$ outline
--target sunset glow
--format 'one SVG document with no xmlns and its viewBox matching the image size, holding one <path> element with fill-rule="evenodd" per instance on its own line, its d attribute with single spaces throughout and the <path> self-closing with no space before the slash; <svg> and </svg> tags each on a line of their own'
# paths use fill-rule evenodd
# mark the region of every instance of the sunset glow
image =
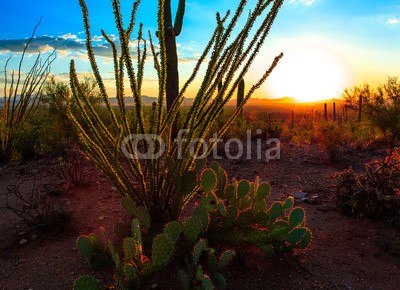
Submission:
<svg viewBox="0 0 400 290">
<path fill-rule="evenodd" d="M 289 97 L 303 102 L 341 97 L 343 89 L 366 83 L 377 85 L 385 81 L 386 77 L 400 75 L 399 41 L 400 37 L 400 9 L 397 1 L 316 1 L 290 0 L 284 4 L 265 44 L 253 66 L 245 77 L 247 90 L 256 82 L 269 66 L 276 55 L 283 51 L 285 56 L 260 90 L 255 92 L 254 98 L 276 98 Z M 33 54 L 40 51 L 46 54 L 56 48 L 58 56 L 52 67 L 52 74 L 64 82 L 69 82 L 69 62 L 74 58 L 78 72 L 84 75 L 90 74 L 91 70 L 87 57 L 79 1 L 64 1 L 55 5 L 51 0 L 43 0 L 38 4 L 34 1 L 6 1 L 3 8 L 8 11 L 0 21 L 1 27 L 7 27 L 0 32 L 0 66 L 4 66 L 6 60 L 13 54 L 9 67 L 18 67 L 18 57 L 22 52 L 27 37 L 38 20 L 43 16 L 42 23 L 28 52 Z M 191 1 L 187 3 L 185 19 L 182 32 L 177 39 L 181 84 L 189 77 L 195 65 L 215 27 L 215 13 L 218 11 L 222 13 L 235 6 L 237 1 Z M 112 51 L 109 45 L 100 34 L 102 28 L 115 40 L 116 36 L 111 2 L 107 0 L 88 2 L 92 20 L 91 25 L 95 54 L 101 61 L 99 65 L 102 74 L 108 79 L 107 88 L 114 96 Z M 143 1 L 138 14 L 137 23 L 142 22 L 144 26 L 144 31 L 150 31 L 154 35 L 157 29 L 156 17 L 157 5 L 150 1 Z M 157 77 L 149 54 L 143 82 L 143 95 L 157 96 Z M 201 82 L 197 80 L 187 91 L 187 98 L 194 98 Z M 122 11 L 129 11 L 132 1 L 121 1 Z M 24 19 L 16 25 L 9 25 L 16 19 Z M 245 17 L 239 20 L 239 26 L 245 22 Z M 27 67 L 32 64 L 27 58 Z"/>
<path fill-rule="evenodd" d="M 340 96 L 342 91 L 346 88 L 350 73 L 344 62 L 338 57 L 323 48 L 315 46 L 306 46 L 298 47 L 295 46 L 287 52 L 286 51 L 284 60 L 279 65 L 274 72 L 269 81 L 270 86 L 269 89 L 272 95 L 278 97 L 289 96 L 301 102 L 305 102 L 336 98 Z"/>
</svg>

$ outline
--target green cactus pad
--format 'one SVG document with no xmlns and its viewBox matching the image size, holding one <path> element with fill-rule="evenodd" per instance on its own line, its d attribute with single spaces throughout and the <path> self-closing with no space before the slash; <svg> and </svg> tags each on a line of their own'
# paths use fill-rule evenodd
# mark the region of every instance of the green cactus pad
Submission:
<svg viewBox="0 0 400 290">
<path fill-rule="evenodd" d="M 235 200 L 236 196 L 236 187 L 232 185 L 227 185 L 225 188 L 224 192 L 224 196 L 229 202 L 233 202 Z"/>
<path fill-rule="evenodd" d="M 152 259 L 153 263 L 156 268 L 161 268 L 167 265 L 171 259 L 173 255 L 174 251 L 174 244 L 169 237 L 165 234 L 160 234 L 154 238 L 152 246 Z"/>
<path fill-rule="evenodd" d="M 265 200 L 270 193 L 271 191 L 271 187 L 269 183 L 261 183 L 259 187 L 258 188 L 256 198 L 258 200 Z"/>
<path fill-rule="evenodd" d="M 236 206 L 229 206 L 227 209 L 227 221 L 229 225 L 233 224 L 236 219 L 237 219 L 238 215 L 238 210 Z"/>
<path fill-rule="evenodd" d="M 284 208 L 287 209 L 291 209 L 294 205 L 294 199 L 293 197 L 289 197 L 289 199 L 288 197 L 284 204 Z"/>
<path fill-rule="evenodd" d="M 89 258 L 93 255 L 94 251 L 93 245 L 87 236 L 80 236 L 77 241 L 77 243 L 78 249 L 81 254 L 87 258 Z"/>
<path fill-rule="evenodd" d="M 138 270 L 135 266 L 135 265 L 129 263 L 124 265 L 124 274 L 127 282 L 130 283 L 137 281 L 139 274 Z"/>
<path fill-rule="evenodd" d="M 269 210 L 269 221 L 267 222 L 271 223 L 275 221 L 278 218 L 282 216 L 283 206 L 281 202 L 274 202 L 271 206 Z"/>
<path fill-rule="evenodd" d="M 254 221 L 258 223 L 258 224 L 262 224 L 262 225 L 266 223 L 268 219 L 269 216 L 268 215 L 266 212 L 258 212 L 254 217 Z"/>
<path fill-rule="evenodd" d="M 238 185 L 237 191 L 238 195 L 238 198 L 242 198 L 249 194 L 250 188 L 250 183 L 246 180 L 241 180 Z"/>
<path fill-rule="evenodd" d="M 196 244 L 194 247 L 193 254 L 193 260 L 196 265 L 199 261 L 201 255 L 203 251 L 209 250 L 208 249 L 207 243 L 204 239 L 200 239 Z"/>
<path fill-rule="evenodd" d="M 150 216 L 146 208 L 142 207 L 138 207 L 134 204 L 133 200 L 129 197 L 124 197 L 121 202 L 123 207 L 127 212 L 133 216 L 138 218 L 142 227 L 149 229 L 150 227 L 151 222 L 150 220 Z"/>
<path fill-rule="evenodd" d="M 207 170 L 203 171 L 201 178 L 201 184 L 204 192 L 206 193 L 210 193 L 215 187 L 217 183 L 217 178 L 215 172 L 211 169 L 205 169 Z"/>
<path fill-rule="evenodd" d="M 242 244 L 245 240 L 246 242 L 246 234 L 241 230 L 234 230 L 229 232 L 228 232 L 225 237 L 225 240 L 231 243 L 238 245 Z"/>
<path fill-rule="evenodd" d="M 217 209 L 219 213 L 222 217 L 226 217 L 227 215 L 227 211 L 225 205 L 222 201 L 221 201 L 217 203 Z"/>
<path fill-rule="evenodd" d="M 134 204 L 133 200 L 129 197 L 124 197 L 121 202 L 124 209 L 130 214 L 135 217 L 139 219 L 141 226 L 147 229 L 149 229 L 151 224 L 150 215 L 145 207 L 138 207 Z"/>
<path fill-rule="evenodd" d="M 131 227 L 132 233 L 132 238 L 134 238 L 138 243 L 142 244 L 142 237 L 140 227 L 140 223 L 138 219 L 134 219 L 133 218 Z"/>
<path fill-rule="evenodd" d="M 268 239 L 268 235 L 267 232 L 259 229 L 254 229 L 256 230 L 252 230 L 247 236 L 245 240 L 251 244 L 258 246 L 261 246 L 267 243 Z"/>
<path fill-rule="evenodd" d="M 218 262 L 218 268 L 219 270 L 223 268 L 229 264 L 233 259 L 235 255 L 235 252 L 231 251 L 232 250 L 228 250 L 226 251 L 220 255 Z"/>
<path fill-rule="evenodd" d="M 303 209 L 299 207 L 298 207 L 296 208 L 295 208 L 291 211 L 289 219 L 289 225 L 292 227 L 290 228 L 294 228 L 300 225 L 304 222 L 305 214 Z"/>
<path fill-rule="evenodd" d="M 206 208 L 202 206 L 198 206 L 194 211 L 193 216 L 197 217 L 201 222 L 202 226 L 202 231 L 205 231 L 207 228 L 209 224 L 209 217 L 208 212 Z"/>
<path fill-rule="evenodd" d="M 307 248 L 310 244 L 312 240 L 312 235 L 311 231 L 307 228 L 306 232 L 303 237 L 301 241 L 298 245 L 299 248 L 302 249 Z"/>
<path fill-rule="evenodd" d="M 101 290 L 103 289 L 100 284 L 98 280 L 91 276 L 90 276 L 84 275 L 86 276 L 82 276 L 77 279 L 74 284 L 73 287 L 74 290 Z"/>
<path fill-rule="evenodd" d="M 99 239 L 97 235 L 93 233 L 92 233 L 87 236 L 87 237 L 90 241 L 95 251 L 100 250 L 102 250 L 104 248 L 102 243 Z"/>
<path fill-rule="evenodd" d="M 239 204 L 239 208 L 241 211 L 246 210 L 250 208 L 252 204 L 252 200 L 251 197 L 247 195 L 240 199 Z"/>
<path fill-rule="evenodd" d="M 278 221 L 274 223 L 273 223 L 269 229 L 268 236 L 271 239 L 282 241 L 285 240 L 288 234 L 290 228 L 288 223 L 284 221 Z"/>
<path fill-rule="evenodd" d="M 307 231 L 307 229 L 303 227 L 299 228 L 296 228 L 289 232 L 286 239 L 288 243 L 289 243 L 293 246 L 300 242 L 306 233 Z"/>
<path fill-rule="evenodd" d="M 173 221 L 173 222 L 168 223 L 165 228 L 165 232 L 171 240 L 175 243 L 178 239 L 183 230 L 181 223 L 177 221 Z"/>
<path fill-rule="evenodd" d="M 197 239 L 200 233 L 203 226 L 202 221 L 196 216 L 191 216 L 185 221 L 184 226 L 184 234 L 187 239 L 192 242 L 195 242 Z"/>
<path fill-rule="evenodd" d="M 219 191 L 223 191 L 225 188 L 227 181 L 227 175 L 226 171 L 222 168 L 218 168 L 220 169 L 216 172 L 217 178 L 217 187 Z"/>
<path fill-rule="evenodd" d="M 267 209 L 267 204 L 265 200 L 259 200 L 254 203 L 254 208 L 252 209 L 256 212 L 265 212 Z"/>
<path fill-rule="evenodd" d="M 209 168 L 210 167 L 217 175 L 218 173 L 221 168 L 218 162 L 214 161 L 210 164 Z"/>
<path fill-rule="evenodd" d="M 207 290 L 212 290 L 214 289 L 211 281 L 209 277 L 205 275 L 204 274 L 202 281 L 201 279 L 201 283 L 202 289 Z"/>
<path fill-rule="evenodd" d="M 129 237 L 123 240 L 123 246 L 125 258 L 126 263 L 127 262 L 132 260 L 136 261 L 140 261 L 140 257 L 142 253 L 142 244 L 138 241 L 133 238 Z"/>
<path fill-rule="evenodd" d="M 236 222 L 237 226 L 241 228 L 245 228 L 249 227 L 252 221 L 253 217 L 251 210 L 247 210 L 240 213 L 238 217 Z"/>
<path fill-rule="evenodd" d="M 218 260 L 214 252 L 209 251 L 207 254 L 207 262 L 208 268 L 211 272 L 215 272 L 219 269 L 219 265 Z"/>
</svg>

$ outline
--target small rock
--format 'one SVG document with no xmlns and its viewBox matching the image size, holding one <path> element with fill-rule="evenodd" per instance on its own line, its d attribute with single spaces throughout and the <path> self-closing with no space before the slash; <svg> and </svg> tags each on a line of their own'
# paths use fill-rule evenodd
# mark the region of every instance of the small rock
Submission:
<svg viewBox="0 0 400 290">
<path fill-rule="evenodd" d="M 17 234 L 20 236 L 22 236 L 26 234 L 26 232 L 22 231 Z"/>
<path fill-rule="evenodd" d="M 303 201 L 307 200 L 308 193 L 304 192 L 300 192 L 302 191 L 293 193 L 293 197 L 296 199 L 300 199 L 298 200 Z"/>
<path fill-rule="evenodd" d="M 21 239 L 23 240 L 20 240 L 19 244 L 22 245 L 26 244 L 28 241 L 25 239 Z"/>
<path fill-rule="evenodd" d="M 32 240 L 36 240 L 37 239 L 37 235 L 32 235 L 31 238 Z"/>
<path fill-rule="evenodd" d="M 105 217 L 103 215 L 98 218 L 100 220 L 104 220 Z"/>
<path fill-rule="evenodd" d="M 113 191 L 117 191 L 118 190 L 114 187 L 110 187 L 112 188 L 109 190 Z"/>
</svg>

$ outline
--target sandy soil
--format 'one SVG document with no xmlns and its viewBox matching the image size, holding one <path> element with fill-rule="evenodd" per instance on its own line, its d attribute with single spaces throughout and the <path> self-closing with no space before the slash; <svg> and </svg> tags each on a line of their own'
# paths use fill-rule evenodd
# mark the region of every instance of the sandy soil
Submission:
<svg viewBox="0 0 400 290">
<path fill-rule="evenodd" d="M 312 289 L 316 288 L 345 289 L 398 289 L 400 284 L 400 238 L 399 231 L 383 223 L 345 216 L 334 207 L 334 189 L 335 181 L 332 177 L 334 173 L 350 165 L 361 173 L 365 162 L 385 156 L 385 149 L 377 146 L 361 150 L 343 150 L 341 163 L 335 165 L 328 162 L 321 149 L 314 145 L 289 143 L 283 144 L 281 159 L 267 163 L 261 160 L 220 160 L 221 165 L 229 172 L 229 177 L 253 179 L 258 175 L 263 180 L 271 183 L 273 191 L 273 199 L 280 199 L 300 191 L 307 192 L 311 200 L 297 203 L 306 208 L 308 225 L 313 230 L 314 240 L 309 250 L 273 257 L 265 257 L 250 247 L 242 249 L 237 253 L 237 259 L 223 272 L 228 282 L 227 289 Z M 56 203 L 62 205 L 69 214 L 70 220 L 65 228 L 56 228 L 50 231 L 44 231 L 39 228 L 31 229 L 10 212 L 0 212 L 0 289 L 70 289 L 75 279 L 84 274 L 91 274 L 106 283 L 112 280 L 112 271 L 93 272 L 78 252 L 76 246 L 76 239 L 79 234 L 98 232 L 99 227 L 104 227 L 110 234 L 116 221 L 130 218 L 122 211 L 119 201 L 119 195 L 105 177 L 87 160 L 84 169 L 89 186 L 79 188 L 65 187 L 57 172 L 57 160 L 53 158 L 45 158 L 27 163 L 15 163 L 0 168 L 0 205 L 4 204 L 8 186 L 16 184 L 17 179 L 22 191 L 29 192 L 34 184 L 52 187 L 57 194 L 53 197 Z M 160 289 L 170 288 L 175 290 L 177 286 L 175 275 L 162 275 L 158 283 Z"/>
</svg>

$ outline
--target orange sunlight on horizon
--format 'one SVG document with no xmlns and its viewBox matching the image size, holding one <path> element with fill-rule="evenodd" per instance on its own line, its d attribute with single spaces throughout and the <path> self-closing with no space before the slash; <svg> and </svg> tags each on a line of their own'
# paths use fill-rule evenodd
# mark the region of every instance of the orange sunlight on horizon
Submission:
<svg viewBox="0 0 400 290">
<path fill-rule="evenodd" d="M 326 49 L 322 47 L 314 45 L 300 45 L 298 46 L 289 48 L 285 53 L 284 57 L 270 77 L 268 89 L 271 95 L 279 98 L 287 96 L 295 99 L 300 102 L 310 102 L 340 97 L 343 91 L 348 85 L 352 77 L 347 64 L 338 56 Z"/>
</svg>

